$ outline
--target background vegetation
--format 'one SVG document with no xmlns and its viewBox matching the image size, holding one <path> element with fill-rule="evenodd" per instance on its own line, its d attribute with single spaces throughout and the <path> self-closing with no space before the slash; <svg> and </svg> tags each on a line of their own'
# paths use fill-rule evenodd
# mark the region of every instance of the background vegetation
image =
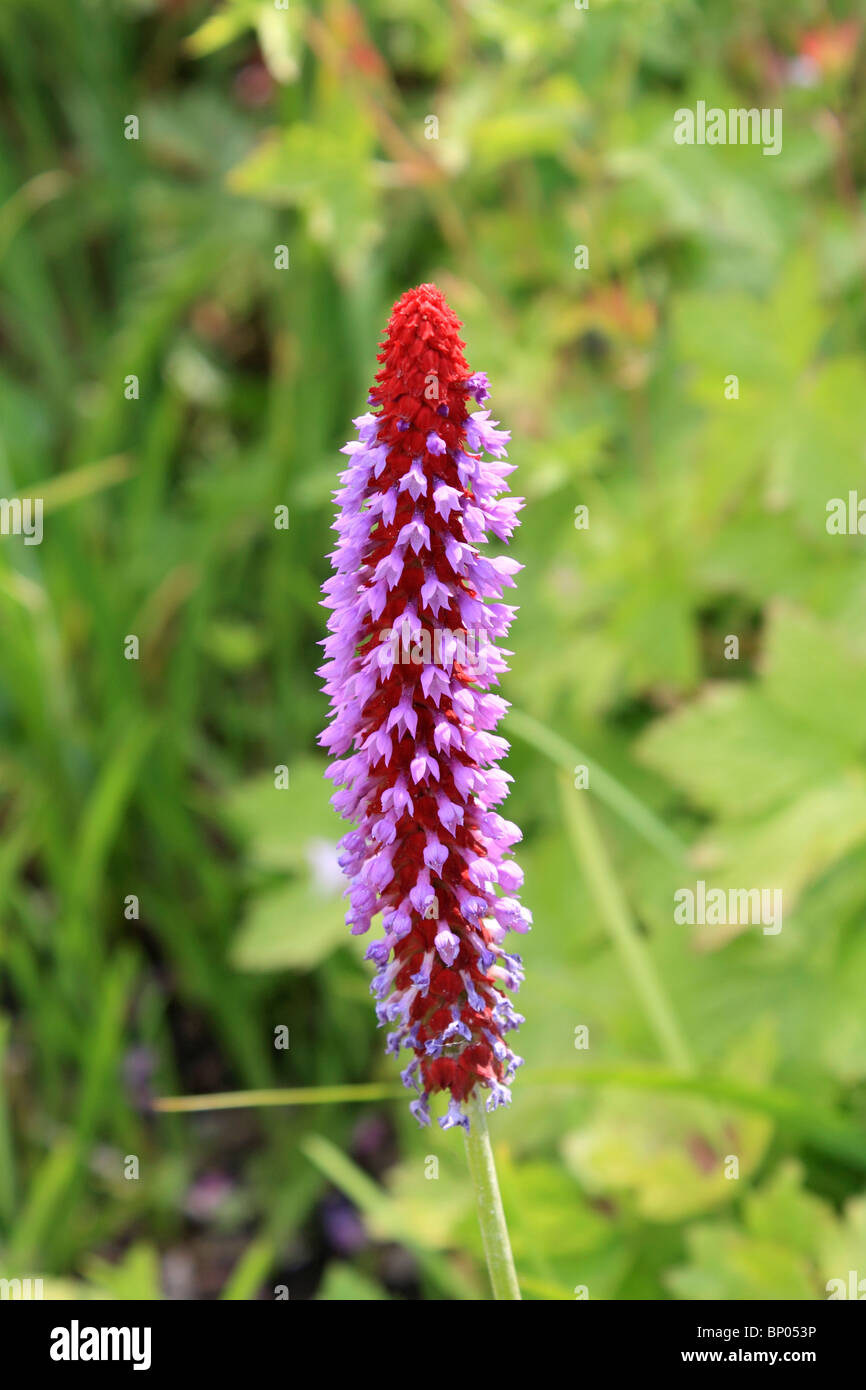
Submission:
<svg viewBox="0 0 866 1390">
<path fill-rule="evenodd" d="M 472 366 L 487 369 L 528 503 L 514 551 L 524 564 L 513 643 L 510 815 L 525 827 L 526 902 L 533 909 L 515 1102 L 493 1125 L 524 1296 L 614 1298 L 824 1298 L 827 1279 L 866 1272 L 866 667 L 864 539 L 826 533 L 825 502 L 864 485 L 866 48 L 856 7 L 822 0 L 591 0 L 586 12 L 563 0 L 392 0 L 202 4 L 177 0 L 8 0 L 0 12 L 0 335 L 0 492 L 45 498 L 45 543 L 0 540 L 0 1056 L 0 1273 L 43 1275 L 57 1296 L 256 1298 L 285 1285 L 293 1298 L 484 1298 L 486 1286 L 460 1142 L 415 1129 L 381 1048 L 360 951 L 347 939 L 331 850 L 338 835 L 315 742 L 326 713 L 314 674 L 338 450 L 364 403 L 390 302 L 411 284 L 435 278 L 462 317 Z M 784 890 L 784 930 L 704 933 L 672 923 L 672 892 L 696 880 Z M 673 145 L 673 111 L 697 104 L 783 108 L 784 150 Z M 180 1116 L 153 1113 L 152 1097 L 236 1089 L 364 1085 L 351 1101 Z M 590 765 L 590 791 L 574 790 L 574 766 Z M 274 791 L 276 765 L 290 767 L 290 790 Z M 274 529 L 277 506 L 290 507 L 290 530 Z"/>
</svg>

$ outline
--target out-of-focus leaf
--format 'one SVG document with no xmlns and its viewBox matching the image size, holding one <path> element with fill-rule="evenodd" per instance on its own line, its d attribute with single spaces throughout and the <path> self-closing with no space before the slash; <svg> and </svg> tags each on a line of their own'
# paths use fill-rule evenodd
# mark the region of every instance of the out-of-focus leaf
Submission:
<svg viewBox="0 0 866 1390">
<path fill-rule="evenodd" d="M 832 769 L 840 772 L 845 765 L 818 734 L 792 723 L 759 692 L 723 685 L 708 692 L 700 701 L 653 725 L 640 743 L 641 759 L 689 794 L 698 804 L 731 819 L 742 819 L 765 811 L 809 788 Z"/>
<path fill-rule="evenodd" d="M 619 1096 L 614 1093 L 602 1096 L 593 1120 L 565 1137 L 561 1148 L 567 1165 L 594 1193 L 619 1194 L 631 1202 L 646 1221 L 673 1221 L 731 1201 L 737 1189 L 728 1172 L 730 1155 L 736 1156 L 742 1178 L 756 1168 L 772 1132 L 769 1122 L 754 1112 L 724 1110 L 708 1103 L 657 1097 Z M 755 1076 L 769 1069 L 773 1045 L 767 1029 L 756 1030 L 729 1058 L 726 1067 L 736 1074 L 746 1057 Z"/>
<path fill-rule="evenodd" d="M 139 1301 L 152 1301 L 162 1299 L 158 1253 L 152 1246 L 142 1243 L 137 1243 L 131 1247 L 116 1264 L 95 1255 L 86 1263 L 86 1273 L 89 1280 L 109 1297 L 122 1300 Z"/>
<path fill-rule="evenodd" d="M 258 895 L 252 901 L 232 946 L 231 959 L 239 969 L 254 971 L 284 970 L 311 970 L 341 944 L 345 944 L 347 932 L 341 900 L 336 895 L 321 893 L 311 881 L 299 881 Z"/>
<path fill-rule="evenodd" d="M 342 134 L 300 123 L 266 137 L 229 175 L 227 180 L 230 191 L 280 207 L 297 207 L 304 213 L 310 237 L 330 248 L 339 264 L 355 276 L 377 236 L 377 200 L 373 174 L 366 162 L 369 147 L 364 124 L 356 111 Z"/>
<path fill-rule="evenodd" d="M 226 798 L 225 809 L 229 821 L 245 843 L 250 862 L 258 867 L 277 870 L 300 869 L 310 865 L 318 840 L 336 844 L 340 831 L 340 822 L 329 801 L 333 785 L 323 777 L 327 764 L 322 760 L 307 758 L 291 762 L 287 788 L 276 787 L 273 773 L 264 773 L 234 788 Z M 338 878 L 329 881 L 335 887 Z"/>
<path fill-rule="evenodd" d="M 778 1299 L 811 1300 L 824 1296 L 819 1285 L 814 1262 L 817 1250 L 839 1238 L 839 1228 L 829 1206 L 803 1190 L 798 1166 L 788 1164 L 761 1188 L 746 1197 L 744 1229 L 740 1230 L 730 1222 L 695 1226 L 687 1235 L 690 1264 L 672 1270 L 665 1280 L 678 1298 L 704 1300 L 759 1300 Z"/>
<path fill-rule="evenodd" d="M 315 1298 L 320 1301 L 378 1301 L 387 1300 L 387 1296 L 382 1290 L 381 1286 L 350 1265 L 343 1263 L 332 1262 L 327 1267 L 323 1281 Z"/>
</svg>

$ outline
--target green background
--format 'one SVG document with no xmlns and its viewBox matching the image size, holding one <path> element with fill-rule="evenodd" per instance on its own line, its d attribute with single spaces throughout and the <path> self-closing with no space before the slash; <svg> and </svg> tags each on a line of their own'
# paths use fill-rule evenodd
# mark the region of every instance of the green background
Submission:
<svg viewBox="0 0 866 1390">
<path fill-rule="evenodd" d="M 565 0 L 378 0 L 292 5 L 9 1 L 0 10 L 0 492 L 44 498 L 44 543 L 0 539 L 0 1274 L 44 1276 L 50 1295 L 133 1297 L 483 1299 L 487 1287 L 460 1137 L 414 1126 L 376 1029 L 361 945 L 348 941 L 330 851 L 339 834 L 315 741 L 327 710 L 316 680 L 338 449 L 364 405 L 390 303 L 412 284 L 435 279 L 463 321 L 470 365 L 491 375 L 494 413 L 513 434 L 514 489 L 528 500 L 512 551 L 522 563 L 506 732 L 534 931 L 522 944 L 526 974 L 514 1105 L 491 1123 L 525 1298 L 825 1298 L 828 1279 L 866 1276 L 866 657 L 864 537 L 827 534 L 826 502 L 865 485 L 866 47 L 852 7 L 813 0 L 592 0 L 584 12 Z M 672 893 L 696 882 L 783 890 L 781 933 L 675 926 Z M 696 103 L 783 109 L 783 150 L 673 144 L 673 112 Z M 300 1087 L 312 1103 L 198 1114 L 154 1114 L 152 1096 Z M 329 1102 L 311 1088 L 376 1086 Z"/>
</svg>

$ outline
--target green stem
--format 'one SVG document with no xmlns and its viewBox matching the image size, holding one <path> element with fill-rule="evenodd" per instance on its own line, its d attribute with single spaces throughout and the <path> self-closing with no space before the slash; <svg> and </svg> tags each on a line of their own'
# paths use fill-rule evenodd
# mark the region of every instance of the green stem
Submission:
<svg viewBox="0 0 866 1390">
<path fill-rule="evenodd" d="M 567 779 L 562 776 L 560 783 L 566 828 L 585 874 L 588 886 L 604 923 L 642 1005 L 661 1052 L 670 1065 L 678 1071 L 692 1072 L 693 1064 L 687 1044 L 651 957 L 632 919 L 628 904 L 615 875 L 585 793 L 573 790 Z"/>
<path fill-rule="evenodd" d="M 514 733 L 549 758 L 566 772 L 572 775 L 577 765 L 586 765 L 594 793 L 648 843 L 679 868 L 686 858 L 687 846 L 640 799 L 577 746 L 570 743 L 536 719 L 513 707 L 507 716 L 506 733 Z"/>
<path fill-rule="evenodd" d="M 405 1096 L 405 1091 L 397 1085 L 371 1083 L 298 1088 L 277 1088 L 176 1097 L 157 1098 L 151 1103 L 154 1110 L 163 1113 L 188 1113 L 204 1111 L 288 1105 L 303 1105 L 355 1103 L 393 1099 Z"/>
<path fill-rule="evenodd" d="M 517 1281 L 484 1108 L 478 1096 L 470 1098 L 468 1104 L 470 1129 L 465 1139 L 469 1168 L 476 1194 L 479 1220 L 494 1300 L 521 1300 L 521 1295 Z"/>
</svg>

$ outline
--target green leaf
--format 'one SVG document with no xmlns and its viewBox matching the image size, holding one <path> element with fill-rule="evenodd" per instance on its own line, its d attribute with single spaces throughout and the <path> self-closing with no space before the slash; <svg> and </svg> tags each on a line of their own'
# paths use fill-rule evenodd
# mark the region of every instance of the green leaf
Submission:
<svg viewBox="0 0 866 1390">
<path fill-rule="evenodd" d="M 348 938 L 340 897 L 322 893 L 309 881 L 297 881 L 283 887 L 255 896 L 249 908 L 231 948 L 231 960 L 238 969 L 253 971 L 289 969 L 310 971 Z"/>
<path fill-rule="evenodd" d="M 815 1268 L 815 1255 L 822 1242 L 829 1242 L 838 1237 L 838 1227 L 829 1205 L 802 1189 L 802 1175 L 797 1163 L 786 1163 L 762 1188 L 746 1196 L 743 1231 L 728 1222 L 694 1227 L 686 1236 L 690 1264 L 671 1271 L 666 1280 L 677 1299 L 722 1300 L 815 1299 L 822 1296 Z"/>
<path fill-rule="evenodd" d="M 260 868 L 272 870 L 298 870 L 309 867 L 318 839 L 335 845 L 341 832 L 339 820 L 329 801 L 333 785 L 325 779 L 326 760 L 308 758 L 291 763 L 287 788 L 275 788 L 273 773 L 265 773 L 237 786 L 226 797 L 224 804 L 229 822 L 246 843 L 249 862 Z"/>
<path fill-rule="evenodd" d="M 706 1301 L 755 1300 L 810 1300 L 818 1296 L 807 1258 L 794 1254 L 787 1245 L 749 1237 L 730 1225 L 694 1227 L 685 1234 L 691 1263 L 670 1273 L 666 1281 L 677 1299 Z"/>
<path fill-rule="evenodd" d="M 142 1243 L 138 1243 L 130 1247 L 118 1262 L 113 1263 L 101 1257 L 93 1256 L 86 1262 L 85 1271 L 88 1280 L 107 1296 L 115 1299 L 134 1301 L 157 1301 L 163 1298 L 160 1280 L 159 1258 L 157 1252 L 152 1246 Z"/>
<path fill-rule="evenodd" d="M 704 837 L 700 849 L 701 861 L 713 867 L 713 882 L 721 882 L 722 865 L 725 881 L 731 885 L 768 886 L 782 891 L 785 912 L 789 914 L 807 885 L 866 838 L 866 775 L 852 771 L 832 783 L 815 788 L 765 821 L 719 827 Z"/>
<path fill-rule="evenodd" d="M 866 743 L 866 659 L 853 648 L 850 632 L 837 634 L 830 626 L 807 613 L 783 605 L 775 610 L 767 636 L 763 687 L 768 699 L 790 716 L 814 729 L 833 748 L 847 749 L 849 755 L 858 756 Z"/>
<path fill-rule="evenodd" d="M 591 1191 L 625 1195 L 644 1219 L 664 1222 L 680 1219 L 732 1200 L 737 1187 L 727 1172 L 731 1154 L 737 1157 L 741 1177 L 756 1169 L 773 1129 L 767 1118 L 753 1111 L 729 1109 L 706 1102 L 670 1096 L 626 1095 L 614 1092 L 601 1095 L 593 1120 L 565 1136 L 562 1146 L 565 1163 Z M 760 1025 L 727 1057 L 725 1070 L 736 1076 L 747 1063 L 755 1078 L 769 1072 L 775 1047 L 770 1031 Z"/>
<path fill-rule="evenodd" d="M 294 81 L 299 75 L 299 50 L 304 14 L 304 9 L 301 0 L 293 0 L 288 8 L 277 9 L 272 1 L 259 6 L 256 22 L 256 31 L 264 60 L 269 72 L 276 82 L 286 84 Z"/>
<path fill-rule="evenodd" d="M 819 1254 L 821 1276 L 826 1293 L 826 1280 L 841 1279 L 849 1286 L 845 1295 L 850 1297 L 849 1273 L 852 1269 L 856 1272 L 858 1286 L 861 1279 L 866 1281 L 866 1197 L 859 1196 L 847 1202 L 840 1222 L 822 1238 Z M 864 1293 L 858 1291 L 858 1301 L 863 1299 Z"/>
<path fill-rule="evenodd" d="M 298 122 L 283 131 L 266 135 L 257 147 L 226 176 L 230 191 L 278 207 L 296 207 L 303 212 L 311 239 L 331 249 L 339 265 L 352 276 L 358 273 L 378 233 L 377 192 L 367 160 L 370 150 L 370 131 L 358 106 L 348 106 L 343 111 L 345 126 L 340 131 Z"/>
<path fill-rule="evenodd" d="M 215 52 L 232 42 L 248 29 L 255 26 L 258 14 L 264 7 L 260 0 L 228 0 L 221 7 L 207 17 L 186 41 L 187 50 L 195 57 L 203 57 Z"/>
<path fill-rule="evenodd" d="M 834 1225 L 832 1213 L 826 1204 L 802 1187 L 803 1175 L 799 1164 L 788 1160 L 775 1172 L 760 1192 L 749 1194 L 744 1208 L 745 1226 L 757 1238 L 788 1245 L 800 1254 L 811 1257 Z"/>
<path fill-rule="evenodd" d="M 340 1262 L 332 1262 L 326 1269 L 325 1276 L 315 1299 L 322 1301 L 378 1301 L 387 1300 L 388 1296 L 375 1282 L 348 1264 Z"/>
<path fill-rule="evenodd" d="M 721 685 L 711 689 L 695 703 L 652 725 L 638 745 L 639 758 L 687 793 L 696 804 L 727 817 L 744 819 L 789 800 L 834 769 L 841 772 L 844 763 L 818 734 L 791 722 L 758 690 Z"/>
</svg>

